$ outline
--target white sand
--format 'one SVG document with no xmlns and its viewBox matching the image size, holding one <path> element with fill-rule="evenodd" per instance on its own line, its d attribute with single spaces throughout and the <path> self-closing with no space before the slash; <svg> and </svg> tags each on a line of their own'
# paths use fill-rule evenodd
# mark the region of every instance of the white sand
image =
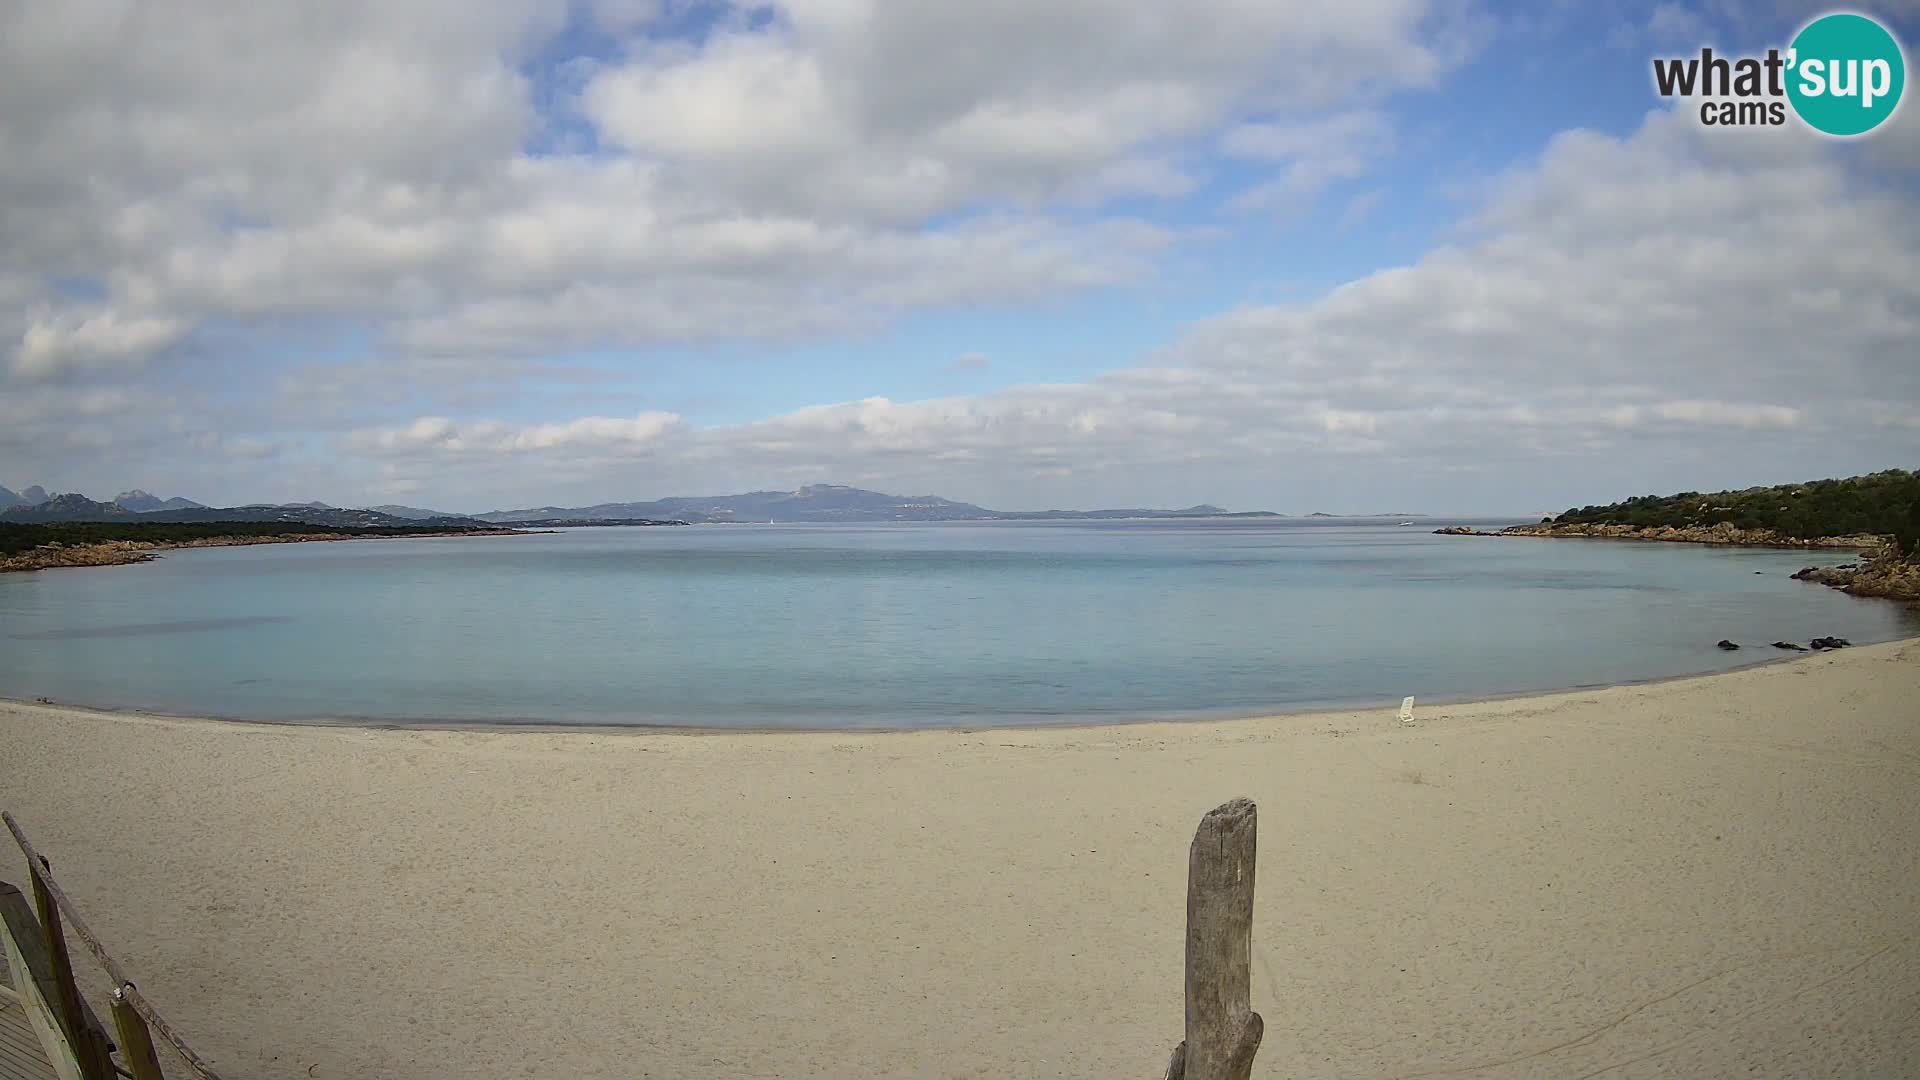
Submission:
<svg viewBox="0 0 1920 1080">
<path fill-rule="evenodd" d="M 1372 1077 L 1920 1076 L 1920 644 L 1904 642 L 1693 680 L 1464 706 L 1424 707 L 1404 730 L 1392 710 L 1215 723 L 961 733 L 813 734 L 495 733 L 252 726 L 0 704 L 0 803 L 19 816 L 140 986 L 229 1077 L 1159 1076 L 1181 1029 L 1180 973 L 1186 845 L 1202 812 L 1234 794 L 1256 798 L 1262 813 L 1253 1002 L 1268 1022 L 1257 1075 Z"/>
</svg>

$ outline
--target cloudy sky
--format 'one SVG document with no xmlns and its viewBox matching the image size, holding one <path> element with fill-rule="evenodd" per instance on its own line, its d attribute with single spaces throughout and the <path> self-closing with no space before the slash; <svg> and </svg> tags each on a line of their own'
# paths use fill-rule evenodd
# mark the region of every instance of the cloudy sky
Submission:
<svg viewBox="0 0 1920 1080">
<path fill-rule="evenodd" d="M 345 506 L 399 501 L 458 511 L 843 483 L 1014 507 L 1216 503 L 1238 508 L 1530 513 L 1637 493 L 1803 479 L 1920 464 L 1920 109 L 1909 103 L 1874 135 L 1842 143 L 1797 127 L 1714 131 L 1654 96 L 1651 57 L 1782 45 L 1821 5 L 1239 0 L 779 0 L 759 6 L 673 0 L 252 0 L 248 3 L 65 0 L 0 6 L 0 484 L 111 495 L 131 486 L 216 503 L 317 498 Z M 1920 1 L 1860 5 L 1910 45 L 1920 38 Z"/>
</svg>

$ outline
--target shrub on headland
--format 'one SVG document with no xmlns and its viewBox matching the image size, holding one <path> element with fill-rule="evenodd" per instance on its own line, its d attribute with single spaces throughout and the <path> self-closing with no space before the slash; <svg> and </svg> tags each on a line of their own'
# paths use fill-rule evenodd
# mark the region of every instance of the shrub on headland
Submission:
<svg viewBox="0 0 1920 1080">
<path fill-rule="evenodd" d="M 1624 525 L 1639 528 L 1708 528 L 1724 524 L 1741 530 L 1766 530 L 1794 540 L 1870 534 L 1891 537 L 1899 552 L 1910 558 L 1920 549 L 1920 474 L 1896 469 L 1855 477 L 1712 493 L 1686 492 L 1665 496 L 1641 496 L 1613 504 L 1572 509 L 1552 519 L 1554 525 Z"/>
</svg>

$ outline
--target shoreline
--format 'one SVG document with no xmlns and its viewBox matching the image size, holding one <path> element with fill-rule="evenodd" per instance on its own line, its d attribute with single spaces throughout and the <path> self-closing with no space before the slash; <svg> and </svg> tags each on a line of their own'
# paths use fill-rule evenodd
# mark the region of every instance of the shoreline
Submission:
<svg viewBox="0 0 1920 1080">
<path fill-rule="evenodd" d="M 334 533 L 215 536 L 182 541 L 106 541 L 74 545 L 44 546 L 27 549 L 11 556 L 0 556 L 0 573 L 25 573 L 43 570 L 132 565 L 164 558 L 159 552 L 203 548 L 359 540 L 458 538 L 486 536 L 530 535 L 543 530 L 505 528 L 477 529 L 455 532 L 406 532 L 360 535 L 349 533 Z"/>
<path fill-rule="evenodd" d="M 1129 729 L 1152 725 L 1224 725 L 1398 712 L 1397 698 L 1329 702 L 1307 702 L 1295 707 L 1278 706 L 1125 716 L 1089 716 L 1081 713 L 1053 722 L 897 724 L 850 727 L 680 724 L 636 720 L 598 723 L 572 721 L 408 719 L 346 716 L 330 717 L 269 718 L 176 712 L 139 706 L 107 706 L 0 693 L 0 707 L 63 711 L 102 718 L 136 718 L 243 727 L 368 731 L 521 734 L 748 736 L 809 735 L 908 735 L 924 733 L 978 734 Z M 1471 707 L 1534 699 L 1545 705 L 1556 699 L 1602 691 L 1652 687 L 1720 678 L 1775 666 L 1870 649 L 1920 645 L 1920 634 L 1831 650 L 1779 650 L 1767 645 L 1746 646 L 1767 655 L 1731 668 L 1548 688 L 1415 697 L 1416 718 L 1426 709 Z"/>
<path fill-rule="evenodd" d="M 1666 526 L 1656 530 L 1630 526 L 1546 525 L 1511 525 L 1493 531 L 1462 525 L 1432 530 L 1432 535 L 1546 539 L 1626 541 L 1693 544 L 1707 546 L 1744 547 L 1777 550 L 1850 550 L 1877 555 L 1886 548 L 1886 537 L 1866 535 L 1795 538 L 1773 534 L 1771 538 L 1757 538 L 1748 530 L 1734 530 L 1740 538 L 1727 539 L 1707 529 L 1674 529 Z"/>
<path fill-rule="evenodd" d="M 0 805 L 18 815 L 95 931 L 190 1044 L 223 1073 L 275 1080 L 537 1075 L 582 1077 L 1114 1076 L 1160 1069 L 1179 1033 L 1187 850 L 1200 813 L 1242 794 L 1261 808 L 1251 995 L 1269 1030 L 1258 1075 L 1531 1077 L 1626 1071 L 1662 1075 L 1920 1075 L 1920 941 L 1911 867 L 1920 861 L 1919 640 L 1908 639 L 1664 682 L 1417 708 L 1412 726 L 1386 708 L 1237 720 L 1026 729 L 682 733 L 374 729 L 191 720 L 0 702 Z"/>
</svg>

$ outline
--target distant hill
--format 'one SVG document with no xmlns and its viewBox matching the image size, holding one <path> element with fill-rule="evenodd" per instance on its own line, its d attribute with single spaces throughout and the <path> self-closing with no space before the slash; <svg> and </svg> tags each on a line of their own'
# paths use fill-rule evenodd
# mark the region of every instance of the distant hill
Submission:
<svg viewBox="0 0 1920 1080">
<path fill-rule="evenodd" d="M 439 511 L 396 504 L 382 504 L 364 508 L 370 511 L 384 514 L 393 517 L 411 520 L 462 516 Z"/>
<path fill-rule="evenodd" d="M 49 496 L 41 486 L 35 485 L 16 493 L 4 487 L 0 487 L 0 511 L 16 506 L 32 506 L 47 501 Z"/>
<path fill-rule="evenodd" d="M 76 494 L 58 496 L 66 501 L 54 509 L 54 513 L 79 512 L 90 506 L 117 506 L 130 512 L 143 513 L 164 510 L 201 508 L 206 504 L 179 497 L 163 499 L 142 490 L 135 489 L 118 494 L 110 503 L 101 503 Z M 17 493 L 0 486 L 0 511 L 18 507 L 36 507 L 56 499 L 36 484 Z M 73 500 L 84 500 L 78 503 Z"/>
<path fill-rule="evenodd" d="M 163 499 L 138 489 L 118 494 L 112 502 L 125 509 L 139 513 L 144 513 L 162 510 L 189 509 L 202 508 L 205 504 L 181 497 Z"/>
<path fill-rule="evenodd" d="M 77 493 L 63 493 L 32 505 L 16 505 L 0 513 L 0 520 L 23 523 L 70 521 L 108 521 L 134 518 L 134 512 L 116 504 L 98 502 Z"/>
<path fill-rule="evenodd" d="M 74 493 L 24 502 L 38 487 L 16 494 L 0 489 L 0 520 L 15 522 L 116 521 L 134 515 L 153 521 L 190 522 L 295 522 L 336 527 L 372 527 L 411 523 L 459 526 L 520 522 L 550 526 L 608 523 L 715 523 L 736 522 L 849 523 L 895 521 L 1017 521 L 1226 518 L 1276 518 L 1284 516 L 1264 511 L 1234 513 L 1207 503 L 1179 509 L 1127 508 L 1081 510 L 1001 511 L 931 495 L 901 496 L 841 485 L 817 484 L 790 491 L 757 491 L 733 495 L 667 498 L 644 502 L 605 503 L 582 507 L 547 506 L 466 516 L 399 504 L 385 504 L 362 509 L 342 509 L 322 502 L 264 503 L 218 508 L 181 498 L 163 499 L 138 489 L 121 493 L 111 502 L 99 502 Z"/>
<path fill-rule="evenodd" d="M 746 522 L 822 523 L 827 522 L 1023 520 L 1087 520 L 1133 518 L 1232 517 L 1279 517 L 1265 512 L 1229 514 L 1219 508 L 1205 504 L 1181 510 L 1119 509 L 1112 510 L 1004 512 L 930 495 L 900 496 L 840 485 L 817 484 L 790 491 L 758 491 L 735 495 L 667 498 L 648 502 L 608 503 L 573 508 L 550 506 L 529 509 L 497 511 L 476 515 L 479 519 L 495 523 L 571 519 L 632 519 L 675 520 L 693 523 Z"/>
<path fill-rule="evenodd" d="M 1363 514 L 1332 514 L 1324 512 L 1312 512 L 1305 517 L 1314 518 L 1356 520 L 1369 519 L 1408 519 L 1429 517 L 1426 513 L 1406 512 L 1386 512 Z"/>
<path fill-rule="evenodd" d="M 129 521 L 196 523 L 227 522 L 297 523 L 338 528 L 366 528 L 422 525 L 435 527 L 472 528 L 491 524 L 467 517 L 447 516 L 409 519 L 368 510 L 339 509 L 320 504 L 260 504 L 223 508 L 195 506 L 136 513 L 117 503 L 102 503 L 77 494 L 62 494 L 33 506 L 14 506 L 0 512 L 0 523 L 104 522 Z"/>
</svg>

